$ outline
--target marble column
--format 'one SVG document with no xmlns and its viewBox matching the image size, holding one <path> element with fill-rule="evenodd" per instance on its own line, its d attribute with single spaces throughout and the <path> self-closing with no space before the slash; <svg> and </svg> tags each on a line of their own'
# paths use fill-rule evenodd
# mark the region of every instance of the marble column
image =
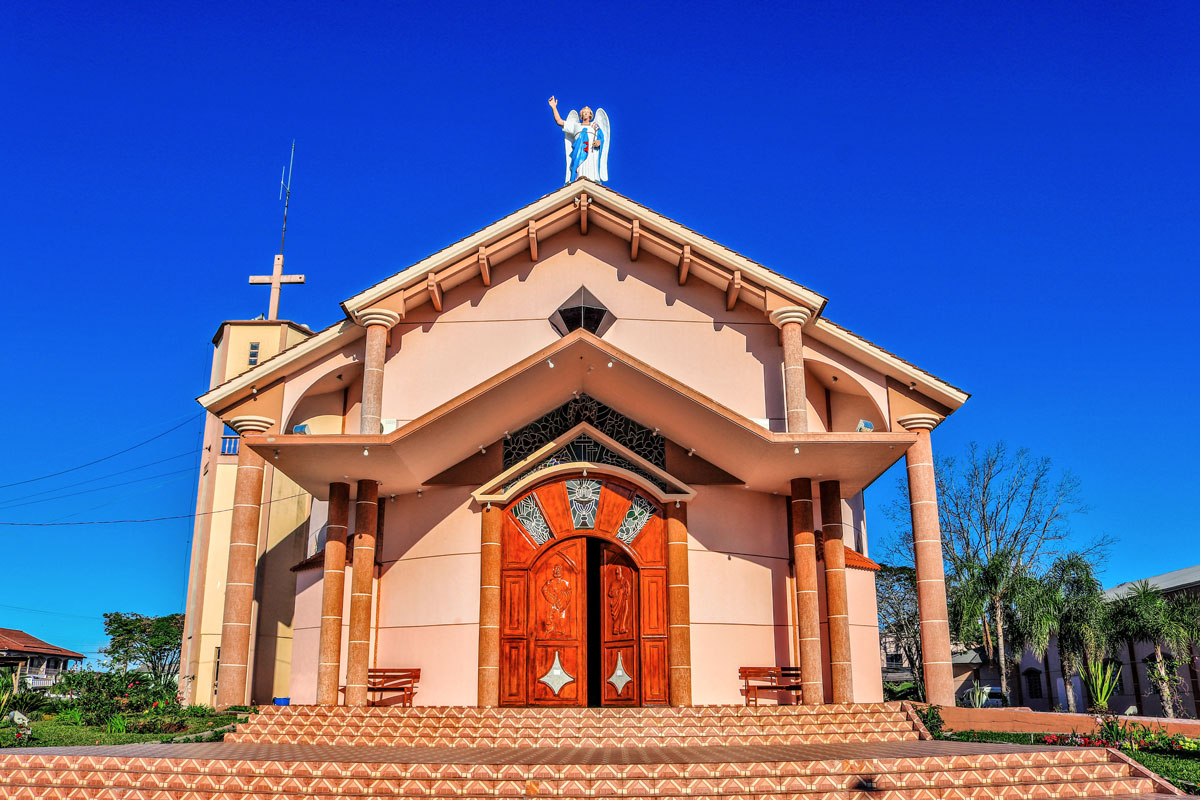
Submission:
<svg viewBox="0 0 1200 800">
<path fill-rule="evenodd" d="M 824 703 L 816 547 L 811 479 L 799 478 L 791 480 L 791 512 L 792 518 L 794 579 L 797 609 L 797 631 L 799 662 L 801 669 L 802 701 L 804 705 L 819 705 Z"/>
<path fill-rule="evenodd" d="M 927 702 L 938 705 L 953 706 L 955 701 L 942 546 L 938 508 L 935 471 L 933 461 L 930 432 L 942 419 L 938 416 L 927 412 L 900 417 L 897 421 L 907 430 L 916 432 L 918 439 L 906 452 L 907 473 L 913 534 L 918 607 Z"/>
<path fill-rule="evenodd" d="M 367 681 L 370 658 L 371 615 L 377 527 L 378 482 L 371 480 L 359 480 L 357 484 L 357 497 L 355 505 L 355 526 L 353 548 L 345 705 L 350 706 L 364 706 L 368 701 Z"/>
<path fill-rule="evenodd" d="M 381 433 L 384 368 L 386 358 L 387 338 L 388 332 L 400 321 L 400 316 L 397 312 L 386 309 L 374 308 L 360 312 L 357 316 L 358 323 L 366 328 L 364 351 L 364 367 L 362 397 L 360 420 L 360 434 L 377 435 Z"/>
<path fill-rule="evenodd" d="M 501 545 L 503 523 L 503 510 L 488 503 L 481 512 L 481 561 L 478 666 L 478 706 L 491 707 L 499 705 L 500 613 Z"/>
<path fill-rule="evenodd" d="M 666 509 L 667 570 L 668 592 L 668 631 L 669 705 L 686 707 L 692 705 L 691 646 L 690 633 L 690 590 L 688 556 L 687 504 L 668 503 Z"/>
<path fill-rule="evenodd" d="M 248 669 L 263 485 L 265 464 L 263 458 L 249 448 L 243 438 L 239 444 L 230 534 L 229 556 L 226 579 L 216 704 L 219 709 L 248 703 Z M 257 416 L 238 416 L 226 421 L 239 435 L 264 432 L 274 425 L 274 420 Z"/>
<path fill-rule="evenodd" d="M 349 506 L 349 485 L 345 483 L 331 483 L 329 489 L 328 516 L 322 587 L 322 610 L 317 677 L 317 705 L 339 705 L 341 647 Z"/>
<path fill-rule="evenodd" d="M 811 310 L 801 306 L 790 306 L 774 310 L 770 315 L 771 322 L 780 328 L 783 352 L 784 382 L 787 430 L 790 434 L 808 432 L 807 406 L 806 398 L 802 328 L 811 316 Z"/>
<path fill-rule="evenodd" d="M 827 622 L 830 647 L 830 664 L 834 703 L 853 703 L 854 699 L 851 659 L 844 539 L 842 520 L 842 501 L 839 480 L 821 481 L 819 488 L 821 508 L 823 551 L 825 569 Z"/>
</svg>

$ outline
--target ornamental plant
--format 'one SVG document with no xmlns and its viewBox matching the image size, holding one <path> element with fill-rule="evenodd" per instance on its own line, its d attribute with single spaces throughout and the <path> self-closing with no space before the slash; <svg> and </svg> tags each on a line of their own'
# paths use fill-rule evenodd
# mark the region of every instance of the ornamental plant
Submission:
<svg viewBox="0 0 1200 800">
<path fill-rule="evenodd" d="M 1083 679 L 1089 695 L 1092 699 L 1095 710 L 1102 712 L 1108 711 L 1108 703 L 1117 686 L 1121 675 L 1122 665 L 1111 662 L 1105 663 L 1094 657 L 1088 661 L 1086 668 L 1082 671 Z"/>
</svg>

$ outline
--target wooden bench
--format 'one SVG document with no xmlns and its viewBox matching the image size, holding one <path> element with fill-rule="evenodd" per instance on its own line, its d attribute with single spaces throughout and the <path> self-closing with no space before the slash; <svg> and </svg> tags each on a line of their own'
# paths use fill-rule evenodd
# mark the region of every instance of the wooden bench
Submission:
<svg viewBox="0 0 1200 800">
<path fill-rule="evenodd" d="M 752 705 L 757 706 L 759 692 L 792 692 L 794 702 L 799 700 L 801 688 L 801 672 L 799 667 L 739 667 L 739 679 L 744 682 L 744 693 L 747 706 Z"/>
<path fill-rule="evenodd" d="M 411 707 L 420 677 L 421 669 L 372 668 L 368 670 L 367 686 L 369 706 L 393 706 L 397 705 Z M 340 691 L 345 694 L 346 686 L 341 686 Z"/>
</svg>

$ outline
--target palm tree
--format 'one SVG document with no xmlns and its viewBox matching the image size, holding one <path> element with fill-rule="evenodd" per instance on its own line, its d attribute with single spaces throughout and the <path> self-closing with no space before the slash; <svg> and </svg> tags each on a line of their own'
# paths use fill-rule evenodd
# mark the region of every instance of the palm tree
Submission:
<svg viewBox="0 0 1200 800">
<path fill-rule="evenodd" d="M 963 561 L 953 578 L 953 599 L 956 633 L 960 634 L 974 625 L 977 619 L 982 625 L 986 652 L 999 667 L 1002 694 L 1008 698 L 1008 651 L 1005 628 L 1007 610 L 1014 596 L 1030 591 L 1027 581 L 1028 571 L 1013 549 L 1003 549 L 992 553 L 985 562 L 974 556 Z M 995 637 L 995 653 L 993 658 L 991 642 L 993 628 Z"/>
<path fill-rule="evenodd" d="M 1076 712 L 1075 694 L 1070 689 L 1075 675 L 1080 674 L 1084 664 L 1094 661 L 1102 661 L 1111 639 L 1111 631 L 1104 597 L 1092 565 L 1081 553 L 1071 553 L 1056 559 L 1047 572 L 1047 582 L 1056 588 L 1060 597 L 1056 613 L 1055 632 L 1067 697 L 1068 711 Z"/>
<path fill-rule="evenodd" d="M 1184 594 L 1167 596 L 1159 589 L 1144 581 L 1134 584 L 1127 594 L 1112 602 L 1111 611 L 1114 630 L 1119 638 L 1130 643 L 1150 643 L 1154 651 L 1149 677 L 1162 703 L 1164 716 L 1173 718 L 1178 714 L 1176 685 L 1179 681 L 1174 660 L 1164 656 L 1164 648 L 1176 653 L 1185 653 L 1191 645 L 1200 641 L 1200 598 Z"/>
</svg>

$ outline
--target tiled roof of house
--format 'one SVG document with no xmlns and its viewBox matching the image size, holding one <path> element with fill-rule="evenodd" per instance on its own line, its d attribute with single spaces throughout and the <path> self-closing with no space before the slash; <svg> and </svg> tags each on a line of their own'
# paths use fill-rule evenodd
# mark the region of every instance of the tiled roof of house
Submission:
<svg viewBox="0 0 1200 800">
<path fill-rule="evenodd" d="M 60 656 L 73 659 L 83 660 L 85 655 L 55 646 L 36 638 L 21 630 L 0 628 L 0 651 L 31 653 Z"/>
</svg>

